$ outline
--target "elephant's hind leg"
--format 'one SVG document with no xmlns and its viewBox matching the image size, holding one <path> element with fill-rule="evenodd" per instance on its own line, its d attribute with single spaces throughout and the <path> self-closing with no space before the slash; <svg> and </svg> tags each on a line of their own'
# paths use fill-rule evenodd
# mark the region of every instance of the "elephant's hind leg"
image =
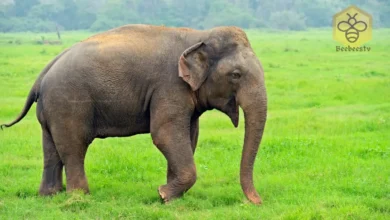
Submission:
<svg viewBox="0 0 390 220">
<path fill-rule="evenodd" d="M 89 193 L 88 181 L 87 180 L 84 167 L 84 161 L 86 150 L 86 149 L 81 151 L 74 155 L 67 155 L 65 161 L 65 171 L 66 175 L 67 187 L 66 188 L 67 192 L 71 192 L 75 190 L 81 190 L 85 193 Z"/>
<path fill-rule="evenodd" d="M 85 193 L 89 193 L 89 189 L 84 167 L 84 162 L 89 142 L 86 141 L 86 130 L 81 128 L 84 127 L 81 121 L 76 123 L 74 119 L 72 125 L 62 126 L 57 127 L 53 133 L 53 137 L 60 156 L 63 162 L 65 167 L 66 181 L 66 191 L 69 192 L 76 190 L 81 190 L 85 192 Z"/>
<path fill-rule="evenodd" d="M 69 192 L 76 190 L 81 190 L 88 194 L 89 191 L 88 183 L 84 168 L 84 162 L 88 146 L 92 141 L 91 134 L 91 130 L 88 124 L 90 118 L 85 114 L 85 111 L 78 112 L 74 109 L 70 114 L 65 111 L 61 115 L 50 117 L 50 130 L 57 150 L 63 164 L 64 164 L 66 177 L 66 191 Z M 79 109 L 83 109 L 82 105 Z"/>
<path fill-rule="evenodd" d="M 63 189 L 62 176 L 63 164 L 57 151 L 50 133 L 45 126 L 42 126 L 42 137 L 44 157 L 44 168 L 39 193 L 41 195 L 51 195 L 57 193 Z"/>
</svg>

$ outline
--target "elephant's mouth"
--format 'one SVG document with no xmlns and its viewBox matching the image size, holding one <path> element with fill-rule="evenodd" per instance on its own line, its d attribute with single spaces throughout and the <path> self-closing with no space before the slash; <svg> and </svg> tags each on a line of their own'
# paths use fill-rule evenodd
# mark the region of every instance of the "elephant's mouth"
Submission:
<svg viewBox="0 0 390 220">
<path fill-rule="evenodd" d="M 229 101 L 222 107 L 221 111 L 228 115 L 232 122 L 235 127 L 237 127 L 239 122 L 239 107 L 236 100 L 236 96 L 232 95 L 229 99 Z"/>
</svg>

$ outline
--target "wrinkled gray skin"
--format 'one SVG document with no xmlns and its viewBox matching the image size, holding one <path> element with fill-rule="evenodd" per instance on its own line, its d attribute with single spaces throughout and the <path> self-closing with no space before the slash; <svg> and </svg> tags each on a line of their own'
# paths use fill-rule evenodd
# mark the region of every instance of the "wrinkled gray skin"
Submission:
<svg viewBox="0 0 390 220">
<path fill-rule="evenodd" d="M 196 180 L 196 170 L 193 156 L 196 146 L 199 132 L 198 119 L 203 112 L 214 108 L 226 113 L 237 128 L 239 116 L 238 106 L 242 107 L 245 118 L 245 134 L 240 173 L 241 186 L 246 196 L 252 203 L 260 204 L 261 200 L 253 185 L 253 167 L 266 120 L 267 102 L 263 70 L 243 31 L 235 27 L 218 27 L 210 30 L 202 31 L 183 28 L 172 28 L 143 25 L 127 25 L 93 36 L 71 47 L 55 58 L 41 73 L 31 90 L 23 110 L 15 121 L 1 127 L 8 127 L 20 121 L 26 114 L 33 103 L 37 102 L 37 116 L 42 128 L 44 159 L 44 168 L 40 190 L 40 195 L 50 195 L 62 190 L 62 170 L 65 165 L 67 191 L 79 189 L 89 192 L 87 180 L 84 169 L 84 159 L 89 145 L 95 138 L 120 137 L 144 133 L 151 133 L 153 142 L 168 161 L 167 184 L 160 186 L 158 190 L 161 198 L 166 202 L 181 195 L 192 187 Z"/>
</svg>

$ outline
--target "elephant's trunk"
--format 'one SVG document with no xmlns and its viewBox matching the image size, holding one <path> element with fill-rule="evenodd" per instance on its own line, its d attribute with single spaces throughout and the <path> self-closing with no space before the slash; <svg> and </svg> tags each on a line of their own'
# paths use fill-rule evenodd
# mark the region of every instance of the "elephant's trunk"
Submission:
<svg viewBox="0 0 390 220">
<path fill-rule="evenodd" d="M 260 89 L 256 88 L 257 92 L 244 93 L 243 92 L 239 98 L 239 102 L 244 112 L 245 122 L 245 135 L 241 161 L 240 174 L 240 180 L 243 192 L 250 201 L 256 204 L 260 204 L 262 203 L 261 199 L 259 195 L 256 191 L 253 182 L 253 168 L 255 160 L 262 137 L 266 120 L 267 110 L 267 103 L 266 92 L 263 85 Z"/>
</svg>

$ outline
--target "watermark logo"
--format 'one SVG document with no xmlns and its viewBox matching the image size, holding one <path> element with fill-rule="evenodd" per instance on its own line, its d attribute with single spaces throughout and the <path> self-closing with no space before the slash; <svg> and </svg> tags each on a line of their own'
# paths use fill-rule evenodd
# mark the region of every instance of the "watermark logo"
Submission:
<svg viewBox="0 0 390 220">
<path fill-rule="evenodd" d="M 333 18 L 333 39 L 341 43 L 347 47 L 336 46 L 336 51 L 370 51 L 371 47 L 361 47 L 361 45 L 371 40 L 372 38 L 372 16 L 366 12 L 359 8 L 355 6 L 349 6 L 349 7 L 334 15 Z"/>
</svg>

